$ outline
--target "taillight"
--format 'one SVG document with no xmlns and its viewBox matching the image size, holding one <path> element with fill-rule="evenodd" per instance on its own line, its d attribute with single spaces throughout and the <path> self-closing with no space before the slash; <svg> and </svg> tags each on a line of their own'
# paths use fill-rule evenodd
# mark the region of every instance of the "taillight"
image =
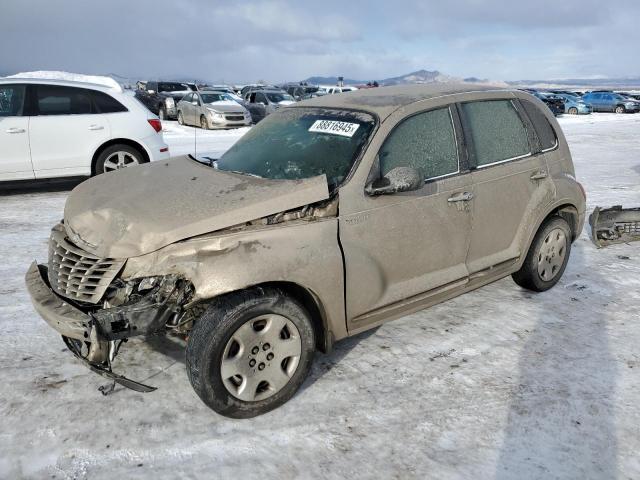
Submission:
<svg viewBox="0 0 640 480">
<path fill-rule="evenodd" d="M 158 119 L 148 119 L 148 122 L 157 133 L 161 132 L 162 128 L 162 125 L 160 120 Z"/>
</svg>

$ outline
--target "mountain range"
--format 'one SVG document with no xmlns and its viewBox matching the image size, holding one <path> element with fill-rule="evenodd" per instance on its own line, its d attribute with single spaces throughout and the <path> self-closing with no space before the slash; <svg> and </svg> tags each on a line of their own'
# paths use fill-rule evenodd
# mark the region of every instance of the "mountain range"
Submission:
<svg viewBox="0 0 640 480">
<path fill-rule="evenodd" d="M 478 84 L 488 84 L 503 86 L 550 88 L 554 87 L 592 88 L 601 88 L 624 89 L 640 88 L 640 77 L 614 78 L 585 78 L 563 79 L 506 81 L 468 77 L 463 78 L 451 76 L 435 70 L 431 71 L 423 69 L 400 76 L 381 79 L 366 79 L 368 80 L 345 78 L 343 81 L 345 85 L 362 85 L 375 80 L 381 86 L 413 84 L 458 82 Z M 310 84 L 333 85 L 338 84 L 338 78 L 334 76 L 313 76 L 302 81 Z"/>
</svg>

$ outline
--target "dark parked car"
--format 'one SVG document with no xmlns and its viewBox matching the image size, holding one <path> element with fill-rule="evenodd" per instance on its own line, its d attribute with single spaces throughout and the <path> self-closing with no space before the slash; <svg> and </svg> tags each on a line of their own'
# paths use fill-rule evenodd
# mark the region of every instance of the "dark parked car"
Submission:
<svg viewBox="0 0 640 480">
<path fill-rule="evenodd" d="M 177 103 L 187 94 L 197 90 L 196 85 L 191 83 L 173 82 L 164 82 L 150 81 L 145 84 L 144 89 L 138 89 L 135 94 L 136 98 L 142 102 L 147 108 L 162 119 L 177 119 Z"/>
<path fill-rule="evenodd" d="M 244 95 L 245 106 L 250 111 L 254 124 L 258 122 L 281 107 L 295 103 L 294 98 L 286 92 L 277 88 L 265 89 L 256 90 L 250 90 Z"/>
<path fill-rule="evenodd" d="M 297 101 L 303 99 L 306 95 L 314 93 L 319 91 L 319 87 L 310 85 L 291 84 L 287 85 L 283 85 L 283 89 Z"/>
<path fill-rule="evenodd" d="M 524 89 L 529 93 L 535 96 L 545 103 L 555 116 L 559 116 L 565 112 L 565 99 L 555 94 L 547 92 L 542 92 L 537 90 L 529 89 Z"/>
<path fill-rule="evenodd" d="M 634 100 L 613 92 L 607 91 L 594 91 L 585 94 L 582 98 L 585 102 L 591 104 L 594 112 L 636 113 L 640 110 L 640 101 Z"/>
</svg>

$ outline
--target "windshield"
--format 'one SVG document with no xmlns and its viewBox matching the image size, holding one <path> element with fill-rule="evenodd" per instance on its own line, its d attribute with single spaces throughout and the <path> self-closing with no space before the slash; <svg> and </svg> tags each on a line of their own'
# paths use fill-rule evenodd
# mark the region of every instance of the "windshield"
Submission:
<svg viewBox="0 0 640 480">
<path fill-rule="evenodd" d="M 167 92 L 188 91 L 192 91 L 196 89 L 188 84 L 184 83 L 158 83 L 158 92 Z"/>
<path fill-rule="evenodd" d="M 330 188 L 334 189 L 344 181 L 359 154 L 366 143 L 375 124 L 373 117 L 365 113 L 315 108 L 294 108 L 282 110 L 267 117 L 254 127 L 229 149 L 216 163 L 216 167 L 221 170 L 234 171 L 271 179 L 303 179 L 325 174 Z"/>
<path fill-rule="evenodd" d="M 224 93 L 201 93 L 202 101 L 205 103 L 209 104 L 215 102 L 226 100 L 228 100 L 228 99 Z"/>
<path fill-rule="evenodd" d="M 295 100 L 288 94 L 286 93 L 265 93 L 270 102 L 277 103 L 279 103 L 283 101 L 291 101 Z"/>
</svg>

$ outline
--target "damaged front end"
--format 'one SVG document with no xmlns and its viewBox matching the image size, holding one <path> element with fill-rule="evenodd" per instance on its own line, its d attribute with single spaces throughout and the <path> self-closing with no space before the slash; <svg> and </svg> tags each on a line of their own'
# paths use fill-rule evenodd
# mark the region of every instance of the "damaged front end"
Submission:
<svg viewBox="0 0 640 480">
<path fill-rule="evenodd" d="M 191 283 L 176 275 L 159 276 L 128 280 L 116 279 L 109 285 L 100 305 L 75 300 L 59 294 L 60 287 L 53 289 L 49 268 L 34 262 L 28 271 L 25 280 L 35 308 L 50 326 L 60 333 L 71 352 L 93 371 L 119 384 L 140 392 L 148 392 L 156 389 L 112 372 L 112 363 L 122 344 L 132 336 L 153 334 L 169 329 L 183 331 L 193 321 L 185 307 L 194 292 Z"/>
<path fill-rule="evenodd" d="M 589 223 L 591 227 L 591 237 L 593 242 L 599 247 L 604 247 L 613 244 L 640 240 L 640 208 L 633 208 L 623 209 L 621 205 L 617 205 L 610 208 L 603 209 L 597 206 L 589 218 Z"/>
</svg>

